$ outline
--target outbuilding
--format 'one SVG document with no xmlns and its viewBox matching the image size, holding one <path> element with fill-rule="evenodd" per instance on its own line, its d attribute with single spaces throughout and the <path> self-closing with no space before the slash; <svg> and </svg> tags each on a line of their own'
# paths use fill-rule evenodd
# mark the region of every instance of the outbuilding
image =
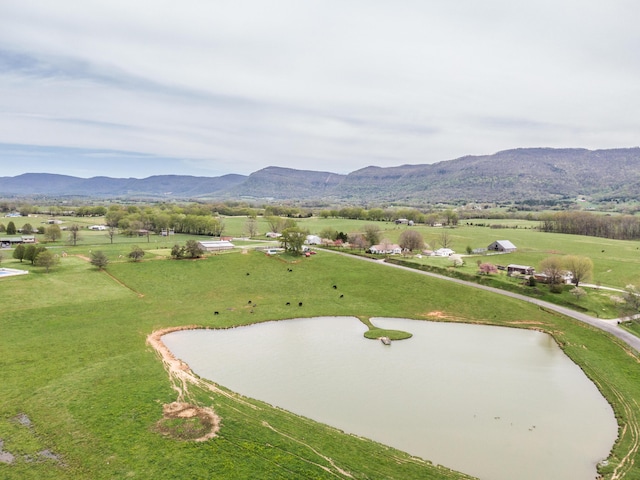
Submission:
<svg viewBox="0 0 640 480">
<path fill-rule="evenodd" d="M 207 252 L 214 252 L 225 251 L 233 249 L 235 246 L 234 244 L 228 241 L 201 241 L 197 243 Z"/>
<path fill-rule="evenodd" d="M 488 251 L 492 251 L 496 252 L 507 253 L 515 252 L 517 248 L 511 241 L 507 240 L 498 240 L 490 244 L 487 248 Z"/>
<path fill-rule="evenodd" d="M 534 275 L 535 271 L 534 267 L 522 265 L 511 264 L 507 266 L 507 276 L 518 275 Z"/>
</svg>

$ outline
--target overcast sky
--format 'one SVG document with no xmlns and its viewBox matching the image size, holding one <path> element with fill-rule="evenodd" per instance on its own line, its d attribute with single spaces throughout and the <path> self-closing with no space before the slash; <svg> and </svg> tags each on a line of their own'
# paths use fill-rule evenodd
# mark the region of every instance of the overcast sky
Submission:
<svg viewBox="0 0 640 480">
<path fill-rule="evenodd" d="M 579 147 L 591 149 L 639 146 L 640 135 L 640 3 L 636 0 L 393 0 L 294 0 L 290 1 L 196 0 L 169 1 L 157 0 L 1 0 L 0 5 L 0 177 L 30 172 L 47 172 L 81 176 L 144 177 L 158 174 L 221 175 L 229 173 L 247 174 L 270 165 L 345 173 L 370 165 L 385 166 L 436 162 L 466 155 L 481 155 L 518 147 Z"/>
</svg>

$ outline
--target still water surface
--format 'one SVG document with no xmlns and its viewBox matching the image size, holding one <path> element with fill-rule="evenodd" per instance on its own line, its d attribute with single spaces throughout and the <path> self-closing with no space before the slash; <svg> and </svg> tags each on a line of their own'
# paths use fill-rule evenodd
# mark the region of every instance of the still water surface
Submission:
<svg viewBox="0 0 640 480">
<path fill-rule="evenodd" d="M 197 374 L 246 395 L 358 435 L 370 438 L 439 464 L 488 480 L 594 479 L 598 462 L 607 457 L 618 432 L 612 409 L 593 384 L 545 333 L 518 329 L 385 318 L 372 319 L 376 326 L 413 332 L 413 338 L 384 346 L 378 341 L 364 339 L 365 326 L 354 317 L 325 317 L 272 322 L 225 330 L 190 330 L 164 335 L 163 342 Z"/>
</svg>

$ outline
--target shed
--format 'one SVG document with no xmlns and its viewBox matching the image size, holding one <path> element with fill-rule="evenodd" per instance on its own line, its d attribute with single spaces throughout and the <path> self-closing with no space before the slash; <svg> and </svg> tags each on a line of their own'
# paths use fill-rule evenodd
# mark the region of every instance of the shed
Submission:
<svg viewBox="0 0 640 480">
<path fill-rule="evenodd" d="M 498 240 L 490 244 L 487 248 L 488 251 L 494 251 L 506 253 L 515 252 L 517 248 L 511 241 L 507 240 Z"/>
<path fill-rule="evenodd" d="M 0 244 L 1 248 L 10 248 L 18 244 L 20 244 L 24 243 L 23 237 L 21 236 L 19 237 L 6 237 L 0 238 Z"/>
<path fill-rule="evenodd" d="M 530 266 L 511 264 L 507 266 L 507 275 L 511 276 L 515 274 L 520 275 L 532 275 L 535 273 L 535 269 Z"/>
</svg>

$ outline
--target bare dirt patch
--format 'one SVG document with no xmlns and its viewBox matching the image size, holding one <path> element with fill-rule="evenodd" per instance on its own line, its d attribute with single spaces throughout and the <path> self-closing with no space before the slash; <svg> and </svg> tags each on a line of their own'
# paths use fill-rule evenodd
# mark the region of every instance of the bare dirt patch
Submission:
<svg viewBox="0 0 640 480">
<path fill-rule="evenodd" d="M 506 322 L 507 324 L 514 325 L 546 325 L 542 322 L 536 321 L 530 321 L 522 320 L 520 321 L 516 321 Z"/>
<path fill-rule="evenodd" d="M 172 383 L 172 387 L 178 395 L 177 401 L 163 406 L 163 418 L 157 424 L 158 430 L 175 438 L 184 438 L 185 440 L 204 441 L 215 437 L 221 426 L 221 420 L 212 408 L 197 405 L 189 390 L 191 385 L 213 393 L 226 396 L 256 409 L 256 406 L 243 400 L 239 395 L 227 392 L 219 388 L 213 383 L 200 378 L 193 373 L 187 364 L 175 357 L 162 341 L 162 336 L 176 331 L 204 328 L 196 325 L 189 326 L 173 327 L 157 330 L 152 333 L 147 337 L 147 341 L 160 357 Z M 201 429 L 206 428 L 206 433 Z"/>
<path fill-rule="evenodd" d="M 457 321 L 461 321 L 462 319 L 453 316 L 441 311 L 433 311 L 429 312 L 426 312 L 420 315 L 429 319 L 438 320 Z"/>
<path fill-rule="evenodd" d="M 197 406 L 189 403 L 179 402 L 172 403 L 163 405 L 163 418 L 156 424 L 156 430 L 166 436 L 177 439 L 188 441 L 205 441 L 211 438 L 215 437 L 220 427 L 220 419 L 211 408 Z"/>
<path fill-rule="evenodd" d="M 15 456 L 9 452 L 3 450 L 4 448 L 4 442 L 1 438 L 0 441 L 0 463 L 4 463 L 9 464 L 13 463 L 15 459 Z"/>
</svg>

